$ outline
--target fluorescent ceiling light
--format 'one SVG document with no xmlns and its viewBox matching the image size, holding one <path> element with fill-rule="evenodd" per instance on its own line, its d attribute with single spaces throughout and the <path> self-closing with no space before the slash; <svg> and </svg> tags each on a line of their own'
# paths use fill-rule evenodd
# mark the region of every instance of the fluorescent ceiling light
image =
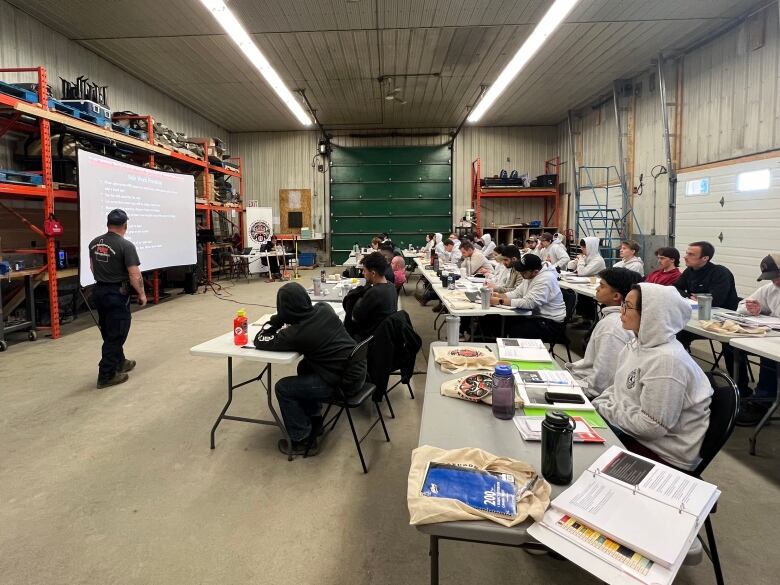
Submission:
<svg viewBox="0 0 780 585">
<path fill-rule="evenodd" d="M 556 0 L 551 7 L 495 81 L 489 88 L 481 100 L 468 116 L 468 121 L 473 123 L 478 121 L 503 92 L 509 84 L 527 64 L 580 0 Z"/>
<path fill-rule="evenodd" d="M 201 0 L 202 4 L 207 8 L 229 36 L 238 46 L 250 62 L 263 76 L 268 83 L 298 120 L 305 126 L 311 125 L 312 121 L 299 102 L 293 95 L 256 45 L 242 25 L 235 16 L 228 8 L 223 0 Z"/>
</svg>

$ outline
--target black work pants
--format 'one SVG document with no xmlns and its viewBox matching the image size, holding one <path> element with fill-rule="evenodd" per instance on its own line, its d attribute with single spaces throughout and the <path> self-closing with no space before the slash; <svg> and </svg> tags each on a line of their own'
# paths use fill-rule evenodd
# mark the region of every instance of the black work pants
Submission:
<svg viewBox="0 0 780 585">
<path fill-rule="evenodd" d="M 102 350 L 102 357 L 99 363 L 98 381 L 106 381 L 112 378 L 122 366 L 125 359 L 123 347 L 129 333 L 131 322 L 131 315 L 129 307 L 129 296 L 121 292 L 119 285 L 103 285 L 97 284 L 94 289 L 92 295 L 93 303 L 98 313 L 100 330 L 103 341 Z"/>
</svg>

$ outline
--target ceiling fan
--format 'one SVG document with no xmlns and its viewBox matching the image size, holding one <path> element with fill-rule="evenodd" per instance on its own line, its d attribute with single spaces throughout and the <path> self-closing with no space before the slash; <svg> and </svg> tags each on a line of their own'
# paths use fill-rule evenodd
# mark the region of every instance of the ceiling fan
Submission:
<svg viewBox="0 0 780 585">
<path fill-rule="evenodd" d="M 403 96 L 403 89 L 400 87 L 395 87 L 392 78 L 389 77 L 384 79 L 387 83 L 387 91 L 384 97 L 385 101 L 392 101 L 396 102 L 400 104 L 405 104 L 407 103 Z"/>
</svg>

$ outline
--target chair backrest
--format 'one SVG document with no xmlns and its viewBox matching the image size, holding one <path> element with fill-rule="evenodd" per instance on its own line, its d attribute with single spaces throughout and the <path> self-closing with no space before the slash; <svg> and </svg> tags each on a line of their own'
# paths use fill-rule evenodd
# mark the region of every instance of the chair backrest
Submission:
<svg viewBox="0 0 780 585">
<path fill-rule="evenodd" d="M 576 306 L 576 294 L 573 290 L 569 289 L 563 289 L 561 290 L 566 309 L 566 313 L 565 320 L 566 323 L 571 322 L 574 317 L 574 314 Z"/>
<path fill-rule="evenodd" d="M 702 460 L 692 474 L 698 476 L 702 473 L 728 440 L 734 429 L 740 405 L 740 392 L 733 380 L 724 372 L 719 369 L 705 373 L 713 388 L 713 393 L 710 408 L 710 416 L 709 425 L 703 441 L 700 453 Z"/>
<path fill-rule="evenodd" d="M 358 363 L 367 359 L 368 352 L 370 343 L 373 339 L 373 335 L 355 345 L 350 355 L 345 366 L 345 372 L 353 363 Z"/>
</svg>

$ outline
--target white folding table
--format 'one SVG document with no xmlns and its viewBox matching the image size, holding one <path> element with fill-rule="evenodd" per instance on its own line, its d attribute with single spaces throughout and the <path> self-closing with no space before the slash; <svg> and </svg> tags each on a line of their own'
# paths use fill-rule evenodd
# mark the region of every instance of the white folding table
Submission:
<svg viewBox="0 0 780 585">
<path fill-rule="evenodd" d="M 191 348 L 190 353 L 195 356 L 218 358 L 227 358 L 227 366 L 228 376 L 227 380 L 228 398 L 211 430 L 210 441 L 211 450 L 215 448 L 215 433 L 222 420 L 230 420 L 278 427 L 282 432 L 288 444 L 288 453 L 292 452 L 291 440 L 281 419 L 274 408 L 272 397 L 272 364 L 293 364 L 302 356 L 297 352 L 282 352 L 257 350 L 253 347 L 235 346 L 233 332 L 229 332 L 205 342 Z M 226 414 L 232 402 L 234 390 L 249 384 L 253 382 L 259 382 L 266 390 L 268 407 L 274 420 L 251 418 Z M 233 362 L 234 358 L 265 364 L 257 376 L 236 384 L 233 383 Z M 249 328 L 249 345 L 261 327 L 252 324 Z M 292 455 L 288 455 L 289 462 L 293 459 Z"/>
</svg>

